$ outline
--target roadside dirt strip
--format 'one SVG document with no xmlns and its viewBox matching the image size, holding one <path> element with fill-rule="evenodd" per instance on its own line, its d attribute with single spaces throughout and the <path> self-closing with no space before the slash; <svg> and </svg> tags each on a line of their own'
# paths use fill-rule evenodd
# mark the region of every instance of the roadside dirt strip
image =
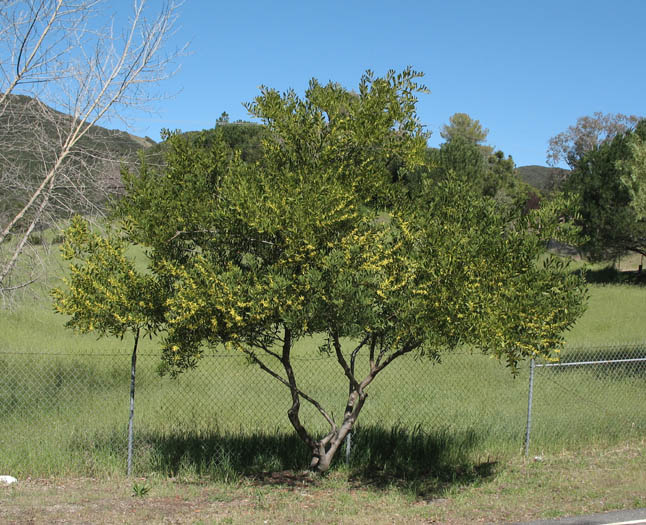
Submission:
<svg viewBox="0 0 646 525">
<path fill-rule="evenodd" d="M 635 509 L 637 510 L 611 512 L 578 517 L 563 518 L 551 520 L 541 520 L 514 524 L 517 525 L 646 525 L 646 509 Z"/>
</svg>

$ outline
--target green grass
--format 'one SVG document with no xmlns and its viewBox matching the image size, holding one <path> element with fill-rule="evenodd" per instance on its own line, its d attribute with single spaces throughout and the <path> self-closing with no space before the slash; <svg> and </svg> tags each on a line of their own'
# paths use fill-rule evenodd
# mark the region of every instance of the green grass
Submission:
<svg viewBox="0 0 646 525">
<path fill-rule="evenodd" d="M 496 361 L 480 355 L 457 353 L 437 364 L 405 357 L 384 372 L 370 389 L 369 397 L 353 438 L 352 469 L 376 483 L 396 479 L 412 482 L 432 476 L 435 482 L 456 476 L 476 477 L 488 457 L 508 457 L 521 452 L 527 402 L 527 369 L 515 378 Z M 286 388 L 237 356 L 204 358 L 198 367 L 174 379 L 157 376 L 158 356 L 144 354 L 139 357 L 137 382 L 135 470 L 140 474 L 155 472 L 165 476 L 204 476 L 214 479 L 229 479 L 271 471 L 303 468 L 308 462 L 308 452 L 294 434 L 285 415 L 290 402 Z M 0 368 L 3 427 L 13 430 L 0 438 L 0 469 L 20 475 L 114 475 L 124 470 L 129 378 L 129 355 L 35 355 L 26 353 L 1 355 Z M 621 373 L 616 377 L 597 377 L 588 370 L 568 370 L 567 375 L 544 369 L 537 371 L 532 440 L 532 453 L 613 443 L 643 435 L 646 425 L 646 413 L 635 409 L 643 398 L 643 366 L 642 375 Z M 296 371 L 302 387 L 338 415 L 343 408 L 346 383 L 333 359 L 296 359 Z M 302 415 L 307 427 L 319 432 L 326 431 L 322 419 L 310 406 L 303 406 Z"/>
<path fill-rule="evenodd" d="M 571 345 L 590 345 L 632 343 L 644 342 L 646 338 L 646 289 L 640 286 L 625 284 L 614 285 L 610 284 L 606 285 L 590 285 L 590 294 L 588 308 L 586 312 L 567 335 L 567 342 Z"/>
<path fill-rule="evenodd" d="M 99 339 L 91 335 L 74 335 L 44 299 L 24 300 L 12 310 L 2 310 L 0 329 L 0 424 L 13 430 L 0 436 L 0 470 L 24 476 L 74 475 L 109 476 L 124 472 L 131 340 Z M 404 480 L 409 485 L 443 483 L 451 479 L 475 480 L 489 468 L 490 458 L 512 457 L 522 451 L 527 403 L 528 368 L 524 366 L 516 378 L 501 364 L 482 355 L 459 352 L 444 356 L 440 365 L 408 356 L 397 361 L 380 375 L 370 388 L 369 397 L 354 435 L 350 468 L 358 476 L 377 484 Z M 308 464 L 308 452 L 295 436 L 285 413 L 291 404 L 286 388 L 238 356 L 206 356 L 195 370 L 188 371 L 175 380 L 157 375 L 159 360 L 156 340 L 141 342 L 137 379 L 135 471 L 140 474 L 155 473 L 164 476 L 204 476 L 214 479 L 231 479 L 287 469 L 298 469 Z M 588 369 L 537 370 L 531 454 L 607 446 L 645 435 L 646 417 L 642 407 L 644 366 L 636 370 L 616 370 L 608 376 Z M 568 343 L 575 346 L 644 342 L 646 290 L 633 284 L 593 284 L 588 311 L 568 335 Z M 334 360 L 317 354 L 318 340 L 302 341 L 295 351 L 297 373 L 302 386 L 338 417 L 343 410 L 347 383 Z M 304 422 L 316 432 L 325 432 L 325 423 L 307 404 L 302 410 Z M 573 350 L 564 357 L 609 357 L 599 351 Z M 343 451 L 339 452 L 336 468 L 342 468 Z"/>
</svg>

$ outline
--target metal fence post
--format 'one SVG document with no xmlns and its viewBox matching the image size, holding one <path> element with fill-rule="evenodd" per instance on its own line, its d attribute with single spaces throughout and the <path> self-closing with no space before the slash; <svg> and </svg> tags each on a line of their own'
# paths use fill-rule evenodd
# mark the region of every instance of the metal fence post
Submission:
<svg viewBox="0 0 646 525">
<path fill-rule="evenodd" d="M 535 363 L 535 359 L 532 358 L 530 362 L 529 389 L 528 398 L 527 421 L 526 425 L 525 444 L 525 456 L 528 456 L 529 450 L 530 437 L 531 429 L 532 405 L 533 399 L 533 386 Z"/>
<path fill-rule="evenodd" d="M 131 361 L 131 373 L 130 396 L 130 409 L 129 413 L 128 436 L 127 476 L 131 476 L 132 470 L 133 436 L 133 426 L 135 402 L 135 383 L 137 348 L 140 332 L 138 328 L 135 335 L 134 346 Z"/>
</svg>

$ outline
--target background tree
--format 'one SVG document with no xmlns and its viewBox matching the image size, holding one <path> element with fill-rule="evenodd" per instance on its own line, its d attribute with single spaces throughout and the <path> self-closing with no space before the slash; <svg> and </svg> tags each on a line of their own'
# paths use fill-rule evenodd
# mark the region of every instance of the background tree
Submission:
<svg viewBox="0 0 646 525">
<path fill-rule="evenodd" d="M 231 155 L 238 153 L 243 161 L 253 163 L 259 161 L 262 155 L 262 141 L 267 135 L 267 130 L 262 124 L 244 121 L 229 122 L 226 112 L 218 118 L 215 128 L 198 131 L 191 131 L 182 133 L 178 131 L 174 132 L 167 130 L 162 131 L 163 141 L 146 149 L 144 153 L 147 163 L 152 165 L 163 166 L 165 162 L 165 155 L 169 148 L 169 143 L 165 142 L 170 136 L 181 134 L 190 141 L 195 141 L 200 148 L 207 148 L 211 145 L 218 143 L 227 144 Z"/>
<path fill-rule="evenodd" d="M 8 215 L 0 226 L 0 291 L 7 291 L 23 283 L 9 281 L 9 277 L 27 249 L 31 232 L 47 218 L 48 212 L 55 203 L 69 199 L 72 189 L 84 199 L 82 176 L 89 162 L 103 162 L 101 150 L 83 151 L 83 141 L 94 124 L 109 118 L 126 118 L 135 109 L 147 109 L 158 96 L 151 88 L 172 73 L 172 65 L 182 50 L 165 54 L 164 45 L 173 32 L 179 7 L 171 0 L 157 6 L 157 13 L 152 16 L 145 0 L 133 0 L 130 16 L 122 27 L 115 26 L 115 14 L 107 0 L 21 0 L 3 3 L 0 15 L 0 115 L 7 124 L 0 131 L 0 149 L 5 155 L 0 159 L 1 179 L 6 187 L 23 186 L 14 212 Z M 26 177 L 24 164 L 5 154 L 20 144 L 30 144 L 30 175 Z M 17 95 L 23 95 L 29 104 L 16 104 Z"/>
<path fill-rule="evenodd" d="M 631 205 L 639 221 L 646 221 L 646 129 L 646 121 L 642 120 L 637 125 L 634 133 L 631 135 L 629 144 L 630 152 L 627 159 L 619 160 L 618 167 L 622 182 L 628 187 Z"/>
<path fill-rule="evenodd" d="M 571 169 L 576 168 L 583 156 L 601 145 L 610 141 L 619 134 L 624 133 L 636 125 L 640 118 L 633 115 L 629 116 L 621 114 L 604 114 L 599 111 L 590 116 L 585 116 L 578 118 L 576 124 L 570 127 L 565 131 L 560 133 L 549 140 L 549 146 L 547 152 L 547 165 L 556 166 L 564 161 Z"/>
<path fill-rule="evenodd" d="M 456 113 L 450 119 L 449 124 L 444 126 L 441 135 L 447 141 L 437 150 L 430 150 L 428 156 L 429 176 L 434 177 L 446 177 L 449 171 L 466 178 L 481 195 L 495 197 L 502 202 L 512 204 L 516 207 L 523 207 L 528 197 L 529 188 L 518 176 L 515 170 L 515 164 L 511 156 L 507 156 L 501 151 L 484 144 L 489 130 L 482 128 L 480 122 L 463 113 Z"/>
<path fill-rule="evenodd" d="M 449 118 L 449 124 L 445 124 L 440 132 L 441 137 L 448 143 L 458 138 L 462 139 L 470 143 L 477 145 L 483 145 L 487 137 L 489 130 L 482 127 L 478 120 L 473 120 L 468 114 L 462 113 L 456 113 Z"/>
<path fill-rule="evenodd" d="M 611 140 L 603 143 L 584 154 L 566 182 L 565 191 L 578 198 L 580 214 L 578 221 L 586 240 L 580 247 L 591 259 L 598 260 L 613 258 L 627 251 L 632 251 L 646 255 L 646 224 L 643 213 L 644 180 L 643 176 L 644 164 L 643 143 L 646 138 L 646 121 L 641 121 L 634 130 L 619 133 Z"/>
<path fill-rule="evenodd" d="M 265 127 L 257 123 L 241 121 L 231 123 L 227 122 L 219 123 L 213 131 L 214 136 L 219 137 L 215 140 L 222 140 L 230 147 L 232 151 L 238 151 L 243 161 L 253 163 L 259 161 L 262 155 L 262 150 L 261 143 L 267 133 Z"/>
<path fill-rule="evenodd" d="M 206 348 L 234 347 L 288 389 L 292 398 L 287 414 L 292 426 L 311 452 L 311 469 L 326 471 L 340 445 L 357 420 L 376 376 L 402 356 L 411 352 L 437 359 L 441 353 L 466 344 L 502 358 L 512 369 L 526 356 L 547 355 L 562 342 L 562 334 L 581 313 L 584 294 L 582 279 L 568 272 L 564 264 L 549 258 L 540 264 L 535 260 L 544 251 L 535 214 L 524 218 L 510 215 L 457 178 L 424 180 L 419 194 L 412 199 L 400 182 L 393 182 L 390 164 L 396 158 L 404 170 L 414 170 L 423 160 L 427 141 L 415 113 L 420 74 L 409 69 L 380 78 L 369 72 L 361 79 L 357 95 L 335 84 L 322 85 L 312 80 L 303 98 L 265 88 L 248 108 L 267 128 L 262 157 L 255 165 L 244 162 L 220 140 L 207 146 L 180 136 L 171 136 L 166 169 L 158 174 L 146 166 L 126 176 L 127 194 L 120 208 L 122 223 L 131 241 L 145 247 L 151 270 L 164 293 L 165 335 L 162 356 L 172 374 L 197 364 Z M 351 388 L 337 420 L 332 409 L 309 393 L 292 366 L 296 341 L 315 335 L 324 338 L 321 350 L 335 360 Z M 330 427 L 324 436 L 313 434 L 301 413 L 301 403 L 311 404 Z"/>
</svg>

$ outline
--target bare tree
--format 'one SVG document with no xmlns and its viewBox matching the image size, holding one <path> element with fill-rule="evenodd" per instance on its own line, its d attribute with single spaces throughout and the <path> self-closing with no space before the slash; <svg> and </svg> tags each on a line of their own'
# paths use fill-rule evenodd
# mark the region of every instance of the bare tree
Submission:
<svg viewBox="0 0 646 525">
<path fill-rule="evenodd" d="M 30 234 L 59 210 L 78 211 L 92 210 L 94 203 L 91 192 L 105 189 L 106 177 L 98 181 L 89 174 L 113 159 L 98 135 L 94 125 L 113 118 L 125 120 L 136 110 L 148 110 L 163 95 L 157 91 L 158 82 L 174 74 L 177 61 L 186 48 L 167 50 L 166 46 L 175 31 L 180 4 L 174 0 L 154 1 L 154 9 L 144 0 L 132 0 L 129 17 L 122 12 L 116 13 L 107 0 L 0 0 L 0 180 L 2 195 L 0 210 L 0 293 L 25 285 L 35 278 L 22 272 L 19 280 L 10 278 L 28 251 Z M 115 176 L 113 167 L 107 169 L 109 178 Z"/>
</svg>

